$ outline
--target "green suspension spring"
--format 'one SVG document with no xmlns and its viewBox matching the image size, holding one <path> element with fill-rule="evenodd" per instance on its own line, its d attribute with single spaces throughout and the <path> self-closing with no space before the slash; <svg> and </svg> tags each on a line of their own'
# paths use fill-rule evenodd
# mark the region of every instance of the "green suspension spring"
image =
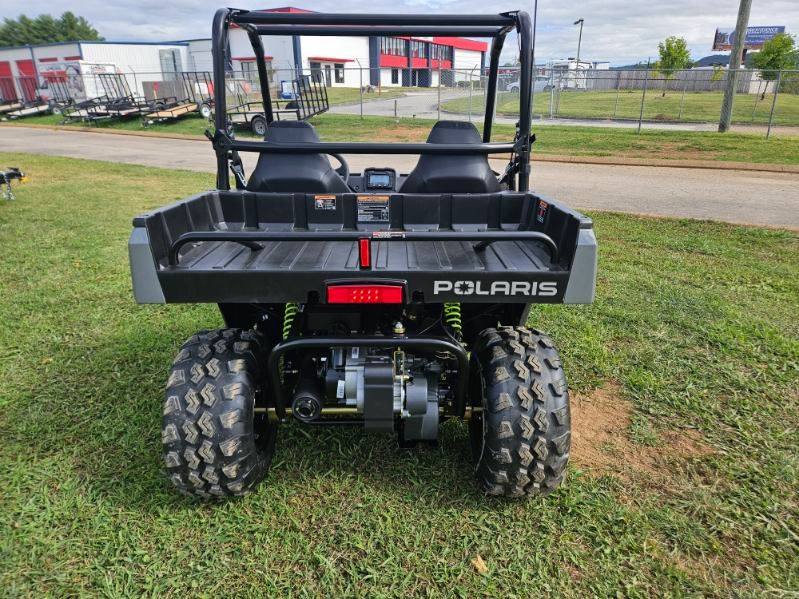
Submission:
<svg viewBox="0 0 799 599">
<path fill-rule="evenodd" d="M 443 313 L 444 321 L 454 332 L 456 338 L 460 340 L 462 335 L 461 304 L 459 303 L 445 303 L 443 307 Z"/>
<path fill-rule="evenodd" d="M 282 329 L 283 339 L 286 339 L 289 335 L 293 326 L 295 317 L 299 310 L 299 304 L 291 303 L 286 303 L 284 313 L 283 325 Z"/>
</svg>

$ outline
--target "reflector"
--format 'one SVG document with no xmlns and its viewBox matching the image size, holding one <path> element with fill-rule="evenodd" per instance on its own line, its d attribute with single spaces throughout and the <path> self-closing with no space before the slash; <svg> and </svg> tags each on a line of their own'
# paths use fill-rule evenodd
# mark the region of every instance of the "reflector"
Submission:
<svg viewBox="0 0 799 599">
<path fill-rule="evenodd" d="M 365 238 L 359 240 L 359 263 L 361 268 L 368 268 L 371 266 L 370 247 L 370 240 Z"/>
</svg>

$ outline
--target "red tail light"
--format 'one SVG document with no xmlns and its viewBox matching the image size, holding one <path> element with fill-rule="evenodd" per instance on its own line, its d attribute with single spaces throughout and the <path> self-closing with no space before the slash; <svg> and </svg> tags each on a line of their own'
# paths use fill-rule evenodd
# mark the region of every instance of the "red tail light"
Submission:
<svg viewBox="0 0 799 599">
<path fill-rule="evenodd" d="M 340 285 L 329 286 L 327 290 L 327 302 L 330 304 L 395 304 L 402 303 L 403 299 L 403 287 L 398 285 L 352 284 Z"/>
</svg>

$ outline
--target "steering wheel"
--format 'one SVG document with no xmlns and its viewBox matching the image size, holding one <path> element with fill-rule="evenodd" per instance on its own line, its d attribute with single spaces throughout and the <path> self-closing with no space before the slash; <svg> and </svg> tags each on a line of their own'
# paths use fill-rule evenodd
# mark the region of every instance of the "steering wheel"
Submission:
<svg viewBox="0 0 799 599">
<path fill-rule="evenodd" d="M 350 168 L 347 162 L 341 154 L 329 154 L 333 157 L 340 163 L 339 167 L 335 169 L 338 175 L 342 178 L 344 182 L 348 184 L 348 181 L 350 173 Z"/>
</svg>

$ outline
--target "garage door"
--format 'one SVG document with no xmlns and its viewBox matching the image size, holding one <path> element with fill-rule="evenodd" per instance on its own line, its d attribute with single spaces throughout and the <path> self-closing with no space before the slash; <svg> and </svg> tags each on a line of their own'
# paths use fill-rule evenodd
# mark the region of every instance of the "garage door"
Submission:
<svg viewBox="0 0 799 599">
<path fill-rule="evenodd" d="M 16 91 L 13 80 L 10 62 L 6 61 L 0 61 L 0 101 L 11 102 L 16 101 L 17 97 Z"/>
</svg>

